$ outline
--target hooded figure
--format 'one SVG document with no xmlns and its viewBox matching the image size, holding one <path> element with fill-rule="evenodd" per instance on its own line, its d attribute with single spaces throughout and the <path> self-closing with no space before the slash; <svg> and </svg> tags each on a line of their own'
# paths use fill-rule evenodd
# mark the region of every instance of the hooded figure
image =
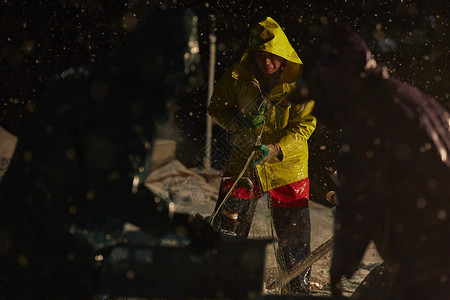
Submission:
<svg viewBox="0 0 450 300">
<path fill-rule="evenodd" d="M 434 99 L 424 94 L 417 89 L 389 76 L 385 68 L 377 66 L 366 43 L 346 26 L 334 25 L 326 28 L 323 33 L 307 51 L 304 58 L 307 63 L 303 73 L 297 84 L 297 102 L 303 94 L 305 101 L 311 97 L 316 101 L 315 111 L 319 120 L 329 127 L 342 128 L 342 154 L 337 164 L 337 172 L 339 185 L 337 195 L 339 203 L 336 208 L 334 248 L 331 271 L 331 283 L 335 295 L 340 294 L 339 285 L 342 276 L 350 278 L 358 268 L 368 243 L 373 240 L 386 265 L 386 269 L 393 277 L 393 284 L 387 292 L 389 299 L 447 299 L 450 292 L 450 259 L 450 223 L 448 215 L 450 208 L 450 114 Z"/>
<path fill-rule="evenodd" d="M 32 119 L 21 135 L 9 169 L 0 186 L 0 298 L 13 299 L 88 299 L 98 281 L 94 246 L 82 238 L 85 232 L 96 233 L 104 238 L 101 242 L 112 240 L 122 231 L 124 222 L 131 222 L 157 237 L 168 231 L 168 209 L 161 201 L 157 201 L 142 184 L 148 173 L 155 131 L 155 122 L 166 119 L 165 105 L 180 91 L 188 89 L 200 82 L 198 63 L 199 55 L 196 31 L 196 16 L 190 11 L 156 10 L 151 12 L 139 27 L 129 35 L 124 47 L 88 66 L 69 69 L 56 78 L 47 88 Z"/>
<path fill-rule="evenodd" d="M 217 124 L 233 134 L 230 157 L 225 172 L 216 208 L 216 213 L 224 204 L 224 207 L 213 222 L 218 230 L 234 235 L 247 237 L 258 199 L 267 192 L 270 196 L 270 204 L 275 227 L 279 240 L 281 256 L 287 270 L 310 252 L 310 227 L 308 203 L 309 197 L 308 158 L 308 140 L 316 127 L 316 119 L 311 113 L 313 106 L 313 101 L 298 105 L 293 105 L 286 100 L 286 95 L 294 88 L 296 79 L 301 72 L 302 62 L 281 28 L 271 17 L 260 22 L 252 29 L 248 45 L 240 61 L 224 73 L 216 85 L 207 111 Z M 291 283 L 291 292 L 309 290 L 309 270 Z M 245 184 L 239 184 L 230 194 L 232 198 L 223 201 L 232 184 L 243 171 Z M 262 158 L 247 165 L 255 146 L 262 150 Z"/>
</svg>

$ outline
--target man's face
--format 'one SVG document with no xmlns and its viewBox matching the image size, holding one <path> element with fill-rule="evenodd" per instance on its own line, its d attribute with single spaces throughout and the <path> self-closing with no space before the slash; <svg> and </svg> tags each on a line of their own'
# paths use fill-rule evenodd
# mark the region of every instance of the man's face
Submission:
<svg viewBox="0 0 450 300">
<path fill-rule="evenodd" d="M 255 61 L 259 70 L 265 75 L 271 75 L 277 72 L 281 67 L 284 61 L 285 60 L 281 57 L 267 52 L 259 51 L 258 51 L 254 53 Z"/>
</svg>

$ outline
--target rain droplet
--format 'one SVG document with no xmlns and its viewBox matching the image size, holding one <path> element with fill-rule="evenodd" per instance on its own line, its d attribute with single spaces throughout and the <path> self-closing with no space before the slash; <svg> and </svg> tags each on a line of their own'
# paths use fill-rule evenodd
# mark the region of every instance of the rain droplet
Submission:
<svg viewBox="0 0 450 300">
<path fill-rule="evenodd" d="M 32 152 L 30 151 L 25 151 L 23 155 L 24 160 L 29 161 L 33 160 L 32 159 Z"/>
<path fill-rule="evenodd" d="M 126 277 L 129 279 L 133 279 L 135 276 L 135 272 L 132 270 L 128 270 L 126 273 Z"/>
<path fill-rule="evenodd" d="M 438 185 L 436 180 L 432 178 L 430 178 L 429 180 L 428 178 L 427 185 L 428 189 L 433 190 L 435 190 L 437 188 L 437 184 Z"/>
<path fill-rule="evenodd" d="M 425 242 L 427 240 L 427 236 L 424 234 L 422 234 L 422 236 L 421 234 L 419 238 L 420 242 Z"/>
<path fill-rule="evenodd" d="M 20 254 L 17 259 L 17 261 L 19 265 L 19 266 L 23 267 L 27 267 L 28 266 L 28 262 L 26 257 L 22 254 Z"/>
<path fill-rule="evenodd" d="M 72 205 L 69 207 L 69 212 L 71 215 L 75 215 L 77 213 L 77 209 L 76 206 Z"/>
<path fill-rule="evenodd" d="M 374 152 L 372 150 L 368 150 L 366 153 L 366 157 L 370 159 L 372 159 L 374 156 Z"/>
<path fill-rule="evenodd" d="M 417 208 L 422 209 L 426 207 L 426 199 L 422 198 L 419 198 L 416 203 L 417 207 Z"/>
<path fill-rule="evenodd" d="M 437 215 L 438 219 L 442 221 L 446 219 L 447 215 L 447 212 L 445 210 L 441 209 L 442 210 L 439 210 Z"/>
<path fill-rule="evenodd" d="M 349 147 L 351 146 L 347 144 L 343 144 L 342 147 L 342 151 L 346 153 L 349 152 L 351 147 Z"/>
<path fill-rule="evenodd" d="M 95 261 L 103 261 L 103 256 L 101 255 L 96 255 L 95 257 Z"/>
</svg>

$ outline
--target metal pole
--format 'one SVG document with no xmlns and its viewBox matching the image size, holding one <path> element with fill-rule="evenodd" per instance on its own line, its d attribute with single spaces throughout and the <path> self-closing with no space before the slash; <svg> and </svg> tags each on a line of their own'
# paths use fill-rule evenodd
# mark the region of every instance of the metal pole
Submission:
<svg viewBox="0 0 450 300">
<path fill-rule="evenodd" d="M 210 44 L 210 49 L 209 70 L 208 81 L 207 106 L 210 104 L 210 99 L 212 95 L 214 87 L 214 78 L 216 58 L 216 46 L 215 23 L 215 16 L 211 14 L 211 28 L 209 36 Z M 204 168 L 207 172 L 211 167 L 211 154 L 212 132 L 212 120 L 210 116 L 206 114 L 206 138 L 204 164 Z"/>
</svg>

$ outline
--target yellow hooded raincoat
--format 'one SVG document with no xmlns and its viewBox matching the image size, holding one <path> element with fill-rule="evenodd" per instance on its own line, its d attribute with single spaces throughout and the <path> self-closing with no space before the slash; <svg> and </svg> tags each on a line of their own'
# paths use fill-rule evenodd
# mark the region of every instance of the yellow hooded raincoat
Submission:
<svg viewBox="0 0 450 300">
<path fill-rule="evenodd" d="M 263 165 L 257 165 L 257 171 L 264 191 L 266 191 L 304 179 L 308 177 L 308 148 L 307 141 L 315 129 L 316 125 L 316 119 L 311 113 L 314 103 L 310 101 L 300 105 L 292 105 L 285 100 L 286 94 L 294 88 L 295 82 L 301 71 L 302 62 L 288 40 L 282 29 L 272 18 L 268 17 L 253 28 L 248 46 L 239 62 L 225 73 L 217 83 L 207 110 L 209 115 L 214 119 L 217 124 L 225 129 L 230 130 L 235 126 L 238 115 L 250 111 L 259 105 L 264 100 L 268 105 L 264 115 L 265 119 L 261 144 L 277 143 L 282 151 L 282 157 L 275 157 Z M 265 51 L 283 57 L 286 61 L 280 83 L 267 93 L 263 92 L 254 69 L 252 51 Z M 258 135 L 261 131 L 261 127 L 247 129 L 241 129 L 233 135 L 232 148 L 227 168 L 230 173 L 236 176 L 241 172 L 251 152 Z M 250 174 L 248 169 L 246 176 Z"/>
</svg>

